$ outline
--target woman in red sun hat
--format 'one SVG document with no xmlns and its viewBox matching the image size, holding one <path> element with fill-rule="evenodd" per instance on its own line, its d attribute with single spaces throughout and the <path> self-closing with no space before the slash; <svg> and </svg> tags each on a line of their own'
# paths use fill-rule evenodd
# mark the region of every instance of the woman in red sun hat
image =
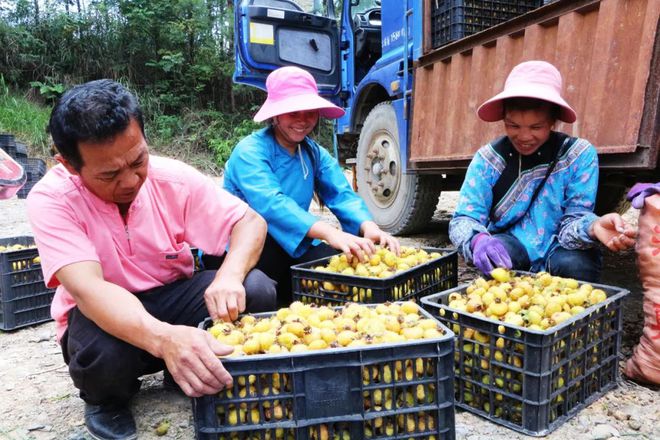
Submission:
<svg viewBox="0 0 660 440">
<path fill-rule="evenodd" d="M 553 65 L 544 61 L 528 61 L 515 66 L 507 78 L 503 91 L 485 102 L 477 110 L 478 117 L 487 122 L 503 121 L 505 135 L 480 148 L 469 166 L 461 191 L 457 208 L 449 226 L 450 239 L 466 259 L 487 275 L 496 266 L 536 272 L 544 270 L 554 275 L 594 282 L 600 278 L 601 254 L 595 243 L 601 242 L 614 251 L 633 246 L 635 231 L 625 225 L 621 217 L 614 213 L 599 217 L 593 214 L 598 182 L 598 159 L 596 149 L 587 140 L 573 137 L 553 130 L 557 120 L 572 124 L 576 119 L 576 113 L 561 95 L 562 77 Z"/>
<path fill-rule="evenodd" d="M 278 302 L 282 305 L 289 305 L 292 296 L 290 266 L 342 252 L 360 258 L 371 255 L 375 250 L 374 244 L 381 244 L 399 253 L 399 242 L 377 226 L 362 200 L 352 189 L 336 160 L 322 147 L 309 137 L 321 117 L 335 119 L 345 114 L 342 109 L 319 96 L 316 82 L 310 73 L 298 67 L 288 66 L 273 71 L 266 80 L 267 99 L 254 117 L 257 122 L 268 121 L 269 125 L 243 139 L 233 151 L 226 165 L 224 181 L 225 189 L 242 199 L 267 220 L 268 235 L 258 267 L 278 283 Z M 341 223 L 341 230 L 317 218 L 308 210 L 315 192 Z"/>
</svg>

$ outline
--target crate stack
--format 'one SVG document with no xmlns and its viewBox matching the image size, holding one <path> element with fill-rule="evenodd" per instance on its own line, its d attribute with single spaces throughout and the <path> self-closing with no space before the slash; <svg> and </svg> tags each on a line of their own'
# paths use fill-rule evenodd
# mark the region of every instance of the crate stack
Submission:
<svg viewBox="0 0 660 440">
<path fill-rule="evenodd" d="M 54 293 L 54 289 L 50 289 L 45 286 L 38 252 L 32 237 L 24 236 L 5 238 L 0 239 L 0 245 L 5 249 L 0 251 L 0 330 L 12 330 L 22 327 L 47 321 L 51 319 L 50 312 L 50 306 Z"/>
<path fill-rule="evenodd" d="M 28 153 L 26 145 L 16 141 L 12 134 L 0 134 L 0 147 L 24 168 L 27 178 L 25 185 L 17 192 L 17 196 L 22 199 L 26 198 L 29 192 L 36 183 L 45 175 L 47 168 L 45 161 L 41 159 L 28 157 Z"/>
<path fill-rule="evenodd" d="M 543 5 L 543 0 L 431 0 L 431 38 L 433 48 L 438 48 L 451 42 L 484 30 L 524 14 Z"/>
</svg>

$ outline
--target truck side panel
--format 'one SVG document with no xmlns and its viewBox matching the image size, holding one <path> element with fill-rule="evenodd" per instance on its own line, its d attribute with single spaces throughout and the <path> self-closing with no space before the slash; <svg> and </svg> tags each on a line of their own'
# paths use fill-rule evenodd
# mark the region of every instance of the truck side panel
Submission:
<svg viewBox="0 0 660 440">
<path fill-rule="evenodd" d="M 627 154 L 636 158 L 627 165 L 639 169 L 656 168 L 658 143 L 658 61 L 660 0 L 578 0 L 553 3 L 509 22 L 427 53 L 416 64 L 414 71 L 413 113 L 410 144 L 410 168 L 419 170 L 448 171 L 464 168 L 480 146 L 504 132 L 501 123 L 485 123 L 477 118 L 476 109 L 485 100 L 502 90 L 506 76 L 515 65 L 525 60 L 544 59 L 556 65 L 562 73 L 564 80 L 564 96 L 577 112 L 578 120 L 573 124 L 558 124 L 556 129 L 591 140 L 601 155 L 616 157 Z"/>
</svg>

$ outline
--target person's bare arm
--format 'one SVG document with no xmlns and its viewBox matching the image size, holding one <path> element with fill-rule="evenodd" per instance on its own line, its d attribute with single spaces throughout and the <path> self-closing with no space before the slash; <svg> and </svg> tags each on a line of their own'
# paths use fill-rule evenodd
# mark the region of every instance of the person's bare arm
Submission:
<svg viewBox="0 0 660 440">
<path fill-rule="evenodd" d="M 239 314 L 245 311 L 246 303 L 246 294 L 243 283 L 247 274 L 256 264 L 260 256 L 267 233 L 267 226 L 265 220 L 249 207 L 244 216 L 233 227 L 230 239 L 229 250 L 213 281 L 205 293 L 205 299 L 209 313 L 212 319 L 230 321 L 236 320 Z"/>
<path fill-rule="evenodd" d="M 160 321 L 148 313 L 136 296 L 122 287 L 104 280 L 99 262 L 87 261 L 67 265 L 56 272 L 56 277 L 72 296 L 81 312 L 106 332 L 165 361 L 168 369 L 186 394 L 192 397 L 215 393 L 227 386 L 231 386 L 232 379 L 216 356 L 231 354 L 232 348 L 219 343 L 209 333 L 194 327 L 176 326 Z"/>
</svg>

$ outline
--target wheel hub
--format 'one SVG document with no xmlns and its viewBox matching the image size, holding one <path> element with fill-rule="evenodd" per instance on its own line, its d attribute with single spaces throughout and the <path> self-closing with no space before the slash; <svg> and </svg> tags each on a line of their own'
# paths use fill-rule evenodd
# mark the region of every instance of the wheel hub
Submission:
<svg viewBox="0 0 660 440">
<path fill-rule="evenodd" d="M 366 154 L 365 169 L 367 176 L 366 183 L 376 204 L 382 207 L 387 207 L 393 202 L 398 189 L 400 178 L 400 162 L 397 144 L 387 132 L 381 132 L 375 138 L 368 153 Z"/>
</svg>

